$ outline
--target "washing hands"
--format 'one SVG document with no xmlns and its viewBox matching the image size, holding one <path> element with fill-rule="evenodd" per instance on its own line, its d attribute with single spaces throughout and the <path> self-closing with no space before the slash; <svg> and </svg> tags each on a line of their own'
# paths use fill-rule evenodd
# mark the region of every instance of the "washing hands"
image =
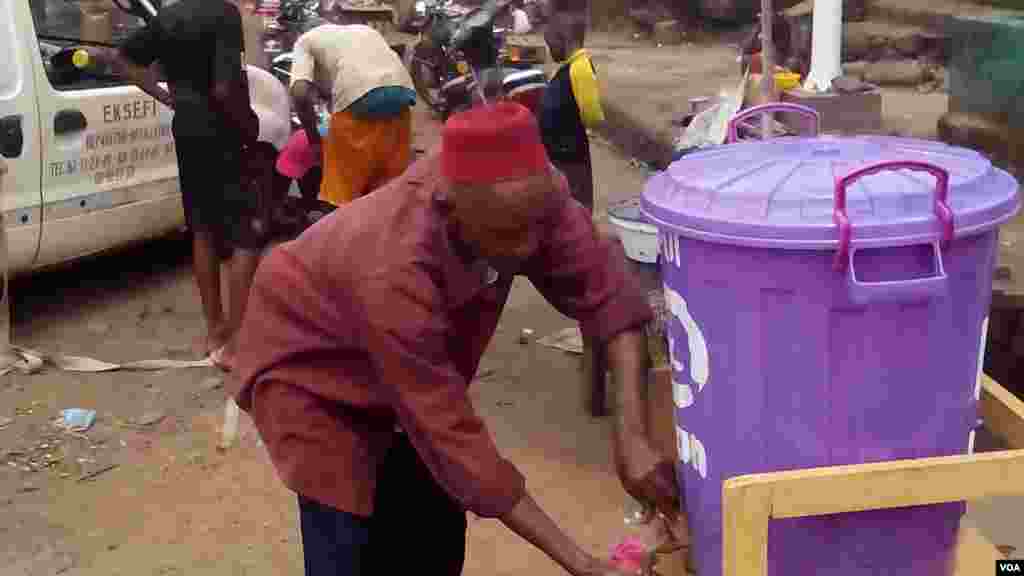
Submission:
<svg viewBox="0 0 1024 576">
<path fill-rule="evenodd" d="M 643 576 L 656 574 L 653 569 L 657 563 L 658 555 L 671 553 L 685 547 L 688 542 L 688 528 L 685 515 L 680 514 L 674 523 L 662 514 L 644 514 L 645 518 L 640 518 L 633 534 L 622 539 L 612 550 L 610 559 L 612 564 L 623 573 Z"/>
</svg>

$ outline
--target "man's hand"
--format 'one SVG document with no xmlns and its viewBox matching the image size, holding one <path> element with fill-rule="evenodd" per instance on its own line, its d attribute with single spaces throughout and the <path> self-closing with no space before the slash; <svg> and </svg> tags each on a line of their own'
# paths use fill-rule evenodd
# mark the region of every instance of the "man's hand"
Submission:
<svg viewBox="0 0 1024 576">
<path fill-rule="evenodd" d="M 101 47 L 90 47 L 87 51 L 98 67 L 109 68 L 113 74 L 127 80 L 168 108 L 174 109 L 175 101 L 173 94 L 159 85 L 161 78 L 156 66 L 148 68 L 137 65 L 124 56 L 117 48 Z"/>
<path fill-rule="evenodd" d="M 654 541 L 656 542 L 655 551 L 658 554 L 669 554 L 685 547 L 689 547 L 689 529 L 687 515 L 683 513 L 678 516 L 675 522 L 671 522 L 661 514 L 654 522 Z"/>
<path fill-rule="evenodd" d="M 614 450 L 617 471 L 624 488 L 629 494 L 643 504 L 657 509 L 674 522 L 681 512 L 679 490 L 673 463 L 655 450 L 649 440 L 647 428 L 647 369 L 649 364 L 646 335 L 642 327 L 616 335 L 608 344 L 608 356 L 616 391 Z"/>
<path fill-rule="evenodd" d="M 620 441 L 621 446 L 616 457 L 617 471 L 624 488 L 632 497 L 642 504 L 655 508 L 667 517 L 670 522 L 676 522 L 681 512 L 680 491 L 675 472 L 674 464 L 652 448 L 646 437 L 630 436 Z"/>
<path fill-rule="evenodd" d="M 319 131 L 319 120 L 316 115 L 314 106 L 320 92 L 317 86 L 311 82 L 300 80 L 294 83 L 290 90 L 293 101 L 293 106 L 307 136 L 308 144 L 320 155 L 322 148 L 322 140 Z"/>
</svg>

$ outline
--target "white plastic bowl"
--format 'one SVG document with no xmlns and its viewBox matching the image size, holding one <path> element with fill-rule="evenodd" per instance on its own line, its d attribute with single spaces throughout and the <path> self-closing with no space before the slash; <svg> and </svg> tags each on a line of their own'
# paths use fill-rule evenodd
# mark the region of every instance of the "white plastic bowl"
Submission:
<svg viewBox="0 0 1024 576">
<path fill-rule="evenodd" d="M 658 240 L 656 227 L 647 223 L 621 219 L 609 214 L 609 222 L 616 230 L 623 243 L 626 255 L 629 259 L 640 262 L 653 264 L 657 262 L 658 250 Z"/>
</svg>

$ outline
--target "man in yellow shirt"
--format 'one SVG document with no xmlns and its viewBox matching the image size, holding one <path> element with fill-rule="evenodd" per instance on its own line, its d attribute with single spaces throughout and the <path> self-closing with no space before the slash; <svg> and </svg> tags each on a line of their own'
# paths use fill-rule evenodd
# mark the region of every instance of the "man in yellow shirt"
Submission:
<svg viewBox="0 0 1024 576">
<path fill-rule="evenodd" d="M 586 24 L 582 15 L 563 12 L 555 15 L 546 27 L 545 38 L 553 59 L 562 64 L 549 83 L 541 106 L 540 127 L 545 147 L 552 162 L 565 175 L 575 199 L 592 211 L 593 207 L 593 191 L 592 172 L 587 129 L 595 127 L 604 121 L 595 69 L 588 54 L 583 48 Z"/>
<path fill-rule="evenodd" d="M 557 12 L 545 28 L 545 39 L 554 61 L 562 63 L 545 90 L 541 106 L 539 122 L 542 137 L 549 159 L 565 177 L 573 197 L 592 214 L 594 205 L 592 168 L 587 129 L 595 127 L 604 121 L 595 69 L 587 53 L 583 48 L 587 23 L 581 13 Z M 584 336 L 585 355 L 590 358 L 590 369 L 603 372 L 603 347 L 592 337 Z"/>
<path fill-rule="evenodd" d="M 365 25 L 342 25 L 324 24 L 300 36 L 294 47 L 291 94 L 310 145 L 317 150 L 322 150 L 322 177 L 319 199 L 336 207 L 364 195 L 404 172 L 411 160 L 411 106 L 415 104 L 416 95 L 411 78 L 399 58 L 379 32 Z M 322 139 L 314 108 L 315 103 L 321 99 L 328 102 L 331 113 L 326 134 Z"/>
</svg>

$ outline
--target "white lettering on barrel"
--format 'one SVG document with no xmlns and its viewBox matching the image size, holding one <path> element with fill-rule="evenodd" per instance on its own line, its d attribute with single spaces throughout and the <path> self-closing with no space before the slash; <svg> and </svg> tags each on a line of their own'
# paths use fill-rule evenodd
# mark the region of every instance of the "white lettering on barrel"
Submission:
<svg viewBox="0 0 1024 576">
<path fill-rule="evenodd" d="M 694 405 L 694 396 L 691 387 L 686 383 L 677 382 L 673 376 L 673 393 L 675 405 L 679 408 L 685 408 Z"/>
<path fill-rule="evenodd" d="M 685 372 L 685 366 L 682 362 L 678 360 L 678 356 L 675 350 L 676 346 L 676 342 L 669 332 L 667 336 L 672 375 L 673 396 L 675 405 L 679 408 L 685 408 L 693 405 L 694 399 L 692 389 L 688 383 L 679 381 L 676 374 Z"/>
<path fill-rule="evenodd" d="M 981 393 L 985 352 L 986 352 L 988 327 L 989 325 L 989 318 L 987 315 L 982 322 L 979 346 L 979 352 L 977 361 L 976 380 L 974 387 L 973 397 L 975 402 L 979 402 Z M 974 452 L 976 437 L 976 429 L 972 428 L 969 434 L 968 443 L 968 455 L 975 453 Z"/>
<path fill-rule="evenodd" d="M 702 390 L 709 380 L 709 354 L 705 338 L 696 322 L 690 313 L 686 302 L 681 295 L 666 285 L 664 289 L 666 304 L 672 316 L 676 318 L 682 325 L 688 339 L 690 378 L 698 385 L 698 392 Z"/>
<path fill-rule="evenodd" d="M 674 351 L 675 349 L 675 340 L 670 333 L 667 336 L 669 347 L 670 358 L 672 366 L 673 371 L 681 372 L 685 371 L 685 365 L 678 358 Z"/>
<path fill-rule="evenodd" d="M 989 317 L 986 316 L 982 323 L 981 333 L 979 347 L 979 353 L 977 366 L 976 381 L 974 391 L 974 398 L 976 402 L 980 401 L 980 397 L 983 374 L 984 361 L 986 350 L 989 321 Z"/>
<path fill-rule="evenodd" d="M 690 448 L 690 442 L 688 433 L 677 425 L 676 429 L 677 441 L 677 448 L 681 461 L 685 464 L 689 464 L 691 459 Z"/>
<path fill-rule="evenodd" d="M 676 425 L 677 448 L 681 462 L 685 465 L 689 465 L 699 474 L 702 479 L 706 479 L 708 471 L 708 467 L 707 450 L 701 441 L 694 435 L 686 431 L 680 427 Z"/>
<path fill-rule="evenodd" d="M 705 447 L 701 441 L 695 436 L 691 435 L 691 439 L 693 443 L 691 456 L 694 469 L 698 472 L 702 479 L 706 479 L 708 470 L 707 457 L 707 452 Z"/>
</svg>

